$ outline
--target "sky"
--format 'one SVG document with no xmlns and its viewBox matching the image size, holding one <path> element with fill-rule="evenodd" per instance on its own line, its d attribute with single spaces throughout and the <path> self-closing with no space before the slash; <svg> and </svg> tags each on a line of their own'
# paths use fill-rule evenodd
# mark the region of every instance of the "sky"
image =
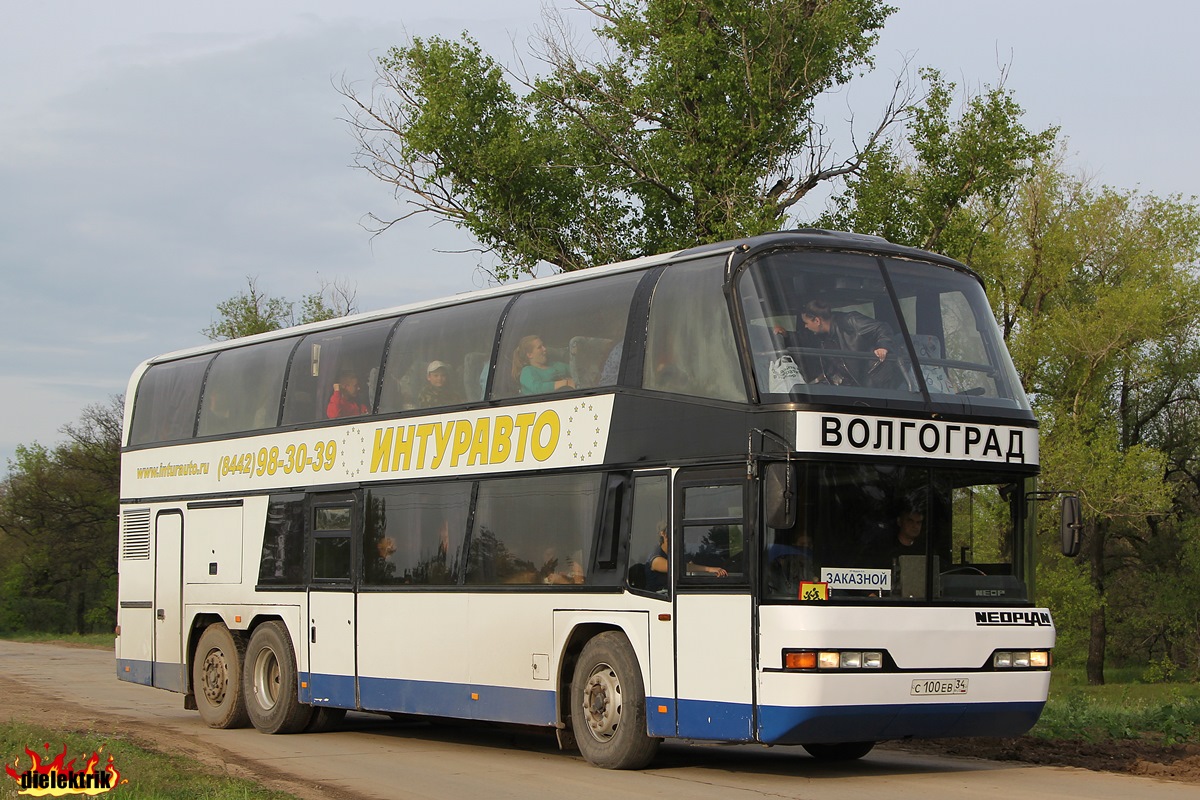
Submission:
<svg viewBox="0 0 1200 800">
<path fill-rule="evenodd" d="M 394 215 L 402 207 L 387 186 L 354 167 L 354 146 L 338 86 L 344 81 L 369 92 L 377 57 L 413 36 L 455 36 L 467 30 L 499 61 L 514 67 L 538 29 L 544 5 L 537 0 L 446 0 L 433 4 L 411 0 L 217 0 L 190 4 L 145 0 L 0 2 L 0 317 L 0 475 L 20 444 L 56 445 L 84 408 L 125 392 L 130 372 L 149 356 L 202 344 L 218 303 L 242 291 L 251 277 L 266 294 L 296 300 L 336 280 L 352 287 L 362 312 L 489 286 L 485 258 L 466 234 L 423 214 L 374 237 L 362 225 L 367 214 Z M 861 134 L 881 106 L 896 74 L 932 65 L 965 90 L 995 85 L 1003 69 L 1031 130 L 1060 126 L 1073 170 L 1105 185 L 1160 195 L 1200 195 L 1200 160 L 1192 154 L 1200 119 L 1196 82 L 1200 72 L 1200 4 L 1185 0 L 1147 0 L 1136 6 L 1105 0 L 891 0 L 897 8 L 874 51 L 876 70 L 822 100 L 819 109 L 841 152 L 849 147 L 849 116 Z M 547 0 L 585 35 L 588 19 L 567 0 Z M 824 208 L 820 195 L 798 212 L 809 219 Z"/>
</svg>

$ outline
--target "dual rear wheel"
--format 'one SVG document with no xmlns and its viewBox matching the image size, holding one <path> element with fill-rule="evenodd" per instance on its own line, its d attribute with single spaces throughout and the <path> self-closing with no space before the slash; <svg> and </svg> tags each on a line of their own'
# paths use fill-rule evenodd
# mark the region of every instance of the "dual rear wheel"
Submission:
<svg viewBox="0 0 1200 800">
<path fill-rule="evenodd" d="M 259 625 L 247 639 L 243 634 L 231 632 L 225 625 L 218 623 L 209 626 L 200 637 L 193 663 L 193 688 L 198 710 L 205 723 L 213 728 L 237 728 L 253 724 L 259 731 L 270 734 L 325 731 L 335 728 L 345 715 L 345 710 L 313 707 L 299 702 L 297 664 L 290 637 L 282 621 L 269 621 Z"/>
</svg>

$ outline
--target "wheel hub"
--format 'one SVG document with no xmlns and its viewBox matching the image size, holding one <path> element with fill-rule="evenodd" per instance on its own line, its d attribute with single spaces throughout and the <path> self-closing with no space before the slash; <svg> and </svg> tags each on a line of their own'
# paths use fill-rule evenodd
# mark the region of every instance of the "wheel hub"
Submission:
<svg viewBox="0 0 1200 800">
<path fill-rule="evenodd" d="M 601 663 L 592 672 L 585 685 L 583 695 L 583 712 L 590 732 L 598 741 L 608 741 L 614 736 L 619 725 L 622 712 L 622 691 L 619 678 L 611 666 Z"/>
<path fill-rule="evenodd" d="M 203 663 L 202 675 L 203 679 L 203 694 L 211 705 L 220 706 L 224 701 L 229 681 L 229 671 L 228 664 L 222 653 L 216 649 L 209 652 Z"/>
</svg>

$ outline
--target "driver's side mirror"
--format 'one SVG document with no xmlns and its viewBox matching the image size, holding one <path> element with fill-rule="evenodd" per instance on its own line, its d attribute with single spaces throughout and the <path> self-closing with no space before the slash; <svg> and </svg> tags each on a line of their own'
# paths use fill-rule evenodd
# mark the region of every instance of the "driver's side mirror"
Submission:
<svg viewBox="0 0 1200 800">
<path fill-rule="evenodd" d="M 766 464 L 764 472 L 764 514 L 766 525 L 777 530 L 793 528 L 797 518 L 797 501 L 798 493 L 795 467 L 789 462 L 774 462 Z"/>
<path fill-rule="evenodd" d="M 1061 551 L 1064 556 L 1071 557 L 1078 555 L 1081 544 L 1081 533 L 1082 529 L 1080 501 L 1078 495 L 1063 495 L 1061 499 L 1060 518 Z"/>
</svg>

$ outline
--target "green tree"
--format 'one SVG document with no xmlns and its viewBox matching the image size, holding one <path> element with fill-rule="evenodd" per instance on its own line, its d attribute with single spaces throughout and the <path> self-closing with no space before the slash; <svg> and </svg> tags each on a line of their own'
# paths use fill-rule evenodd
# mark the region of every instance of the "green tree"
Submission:
<svg viewBox="0 0 1200 800">
<path fill-rule="evenodd" d="M 296 303 L 281 297 L 271 297 L 259 289 L 256 277 L 247 276 L 247 289 L 216 305 L 219 318 L 200 332 L 211 340 L 222 341 L 267 332 L 285 327 L 330 319 L 354 313 L 356 292 L 344 279 L 322 283 L 319 291 L 302 297 L 299 302 L 300 314 L 296 315 Z"/>
<path fill-rule="evenodd" d="M 784 227 L 790 208 L 820 183 L 855 171 L 906 107 L 895 98 L 859 151 L 834 160 L 812 117 L 814 98 L 872 64 L 868 53 L 892 8 L 876 0 L 766 0 L 754 3 L 721 3 L 710 0 L 576 0 L 595 24 L 594 60 L 578 51 L 563 20 L 550 18 L 537 55 L 546 69 L 540 77 L 511 77 L 466 34 L 458 41 L 418 38 L 379 59 L 376 90 L 364 95 L 345 84 L 360 167 L 393 186 L 412 209 L 395 219 L 377 220 L 380 231 L 415 214 L 430 212 L 470 231 L 482 247 L 501 257 L 500 277 L 511 277 L 544 261 L 567 270 Z"/>
<path fill-rule="evenodd" d="M 16 458 L 9 462 L 9 474 L 0 486 L 0 539 L 9 558 L 0 574 L 0 628 L 82 633 L 110 629 L 115 623 L 120 442 L 124 399 L 115 396 L 106 404 L 87 407 L 77 422 L 63 427 L 67 440 L 51 449 L 37 444 L 18 447 Z"/>
</svg>

